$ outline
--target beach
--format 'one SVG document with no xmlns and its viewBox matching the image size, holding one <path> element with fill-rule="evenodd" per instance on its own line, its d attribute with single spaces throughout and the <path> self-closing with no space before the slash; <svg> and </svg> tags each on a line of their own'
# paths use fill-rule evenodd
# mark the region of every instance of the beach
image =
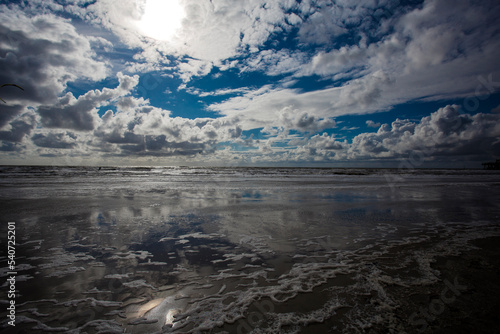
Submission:
<svg viewBox="0 0 500 334">
<path fill-rule="evenodd" d="M 8 268 L 7 246 L 1 246 L 2 310 L 0 333 L 62 332 L 75 333 L 479 333 L 497 333 L 500 327 L 496 312 L 500 298 L 500 171 L 427 169 L 294 168 L 110 167 L 0 166 L 1 231 L 2 245 L 7 245 L 8 222 L 15 222 L 15 268 Z M 15 327 L 9 324 L 7 307 L 15 300 Z M 7 278 L 15 276 L 16 297 L 9 297 Z"/>
</svg>

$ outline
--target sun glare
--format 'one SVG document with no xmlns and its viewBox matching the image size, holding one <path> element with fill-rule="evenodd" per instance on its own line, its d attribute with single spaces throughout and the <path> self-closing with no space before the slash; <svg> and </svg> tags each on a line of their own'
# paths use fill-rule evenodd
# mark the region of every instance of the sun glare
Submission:
<svg viewBox="0 0 500 334">
<path fill-rule="evenodd" d="M 179 0 L 146 0 L 144 9 L 144 13 L 141 18 L 138 25 L 141 32 L 143 35 L 159 40 L 168 40 L 172 38 L 176 32 L 181 26 L 185 13 L 183 8 L 179 2 Z"/>
</svg>

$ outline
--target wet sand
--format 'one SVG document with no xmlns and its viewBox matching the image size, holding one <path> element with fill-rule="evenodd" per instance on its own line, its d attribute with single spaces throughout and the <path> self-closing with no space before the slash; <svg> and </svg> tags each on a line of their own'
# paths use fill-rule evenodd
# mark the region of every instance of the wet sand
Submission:
<svg viewBox="0 0 500 334">
<path fill-rule="evenodd" d="M 381 170 L 357 170 L 350 174 L 346 170 L 198 169 L 104 169 L 99 172 L 88 169 L 56 170 L 39 170 L 36 176 L 28 178 L 25 171 L 6 170 L 0 180 L 1 214 L 4 221 L 16 221 L 17 235 L 16 332 L 151 333 L 155 332 L 300 333 L 420 333 L 495 333 L 500 328 L 495 313 L 499 301 L 500 179 L 498 173 L 431 171 L 406 174 Z M 12 328 L 2 321 L 1 332 L 11 333 Z M 5 293 L 0 299 L 6 306 L 9 301 Z M 5 279 L 8 273 L 5 267 L 0 274 Z"/>
</svg>

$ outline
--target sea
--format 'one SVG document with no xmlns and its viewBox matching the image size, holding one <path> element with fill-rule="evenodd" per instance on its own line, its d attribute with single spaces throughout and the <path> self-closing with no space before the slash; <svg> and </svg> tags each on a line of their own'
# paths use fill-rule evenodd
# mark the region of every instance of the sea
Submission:
<svg viewBox="0 0 500 334">
<path fill-rule="evenodd" d="M 380 169 L 355 168 L 133 167 L 1 166 L 0 171 L 0 285 L 0 333 L 496 333 L 500 332 L 499 308 L 500 296 L 500 171 L 461 169 Z"/>
</svg>

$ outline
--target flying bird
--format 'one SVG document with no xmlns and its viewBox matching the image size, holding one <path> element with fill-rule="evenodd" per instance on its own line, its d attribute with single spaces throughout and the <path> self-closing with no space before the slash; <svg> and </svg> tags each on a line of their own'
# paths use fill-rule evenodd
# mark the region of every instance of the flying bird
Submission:
<svg viewBox="0 0 500 334">
<path fill-rule="evenodd" d="M 24 91 L 24 89 L 18 85 L 16 84 L 2 84 L 0 87 L 1 88 L 5 87 L 6 86 L 13 86 L 18 88 Z M 5 103 L 7 102 L 1 98 L 0 99 L 0 100 L 4 102 Z"/>
</svg>

